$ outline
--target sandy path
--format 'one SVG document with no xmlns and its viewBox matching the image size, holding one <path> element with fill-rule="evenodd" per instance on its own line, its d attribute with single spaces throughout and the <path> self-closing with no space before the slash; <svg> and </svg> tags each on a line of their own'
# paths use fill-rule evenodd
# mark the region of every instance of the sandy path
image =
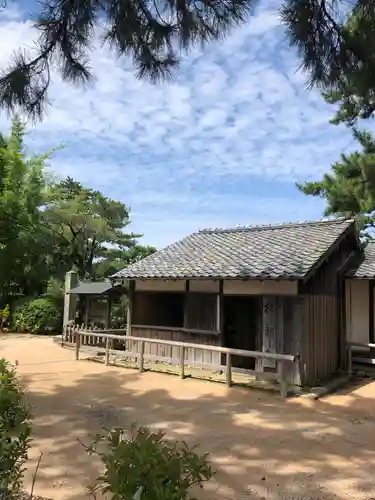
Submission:
<svg viewBox="0 0 375 500">
<path fill-rule="evenodd" d="M 89 443 L 89 434 L 96 432 L 105 424 L 129 424 L 135 421 L 166 429 L 169 435 L 184 438 L 193 444 L 198 443 L 202 451 L 210 453 L 218 475 L 199 497 L 205 500 L 282 499 L 362 500 L 375 498 L 375 382 L 315 402 L 297 399 L 284 402 L 278 396 L 236 388 L 227 389 L 224 385 L 189 379 L 182 381 L 177 377 L 162 374 L 144 373 L 101 365 L 83 360 L 76 362 L 72 351 L 60 348 L 48 338 L 8 337 L 0 341 L 0 355 L 12 361 L 19 360 L 18 371 L 28 391 L 28 398 L 34 409 L 34 444 L 32 452 L 32 467 L 41 451 L 44 454 L 35 493 L 59 500 L 75 500 L 88 498 L 85 488 L 96 476 L 100 470 L 100 465 L 85 453 L 77 438 Z"/>
</svg>

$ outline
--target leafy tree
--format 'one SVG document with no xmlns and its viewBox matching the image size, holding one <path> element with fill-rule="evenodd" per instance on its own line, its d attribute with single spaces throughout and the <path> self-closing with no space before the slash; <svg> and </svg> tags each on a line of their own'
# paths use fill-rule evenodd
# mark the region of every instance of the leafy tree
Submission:
<svg viewBox="0 0 375 500">
<path fill-rule="evenodd" d="M 129 208 L 123 204 L 106 197 L 97 191 L 83 187 L 80 183 L 68 177 L 67 179 L 51 186 L 43 216 L 44 221 L 52 233 L 59 259 L 69 268 L 75 267 L 81 278 L 91 279 L 93 275 L 93 269 L 95 261 L 106 253 L 109 255 L 108 245 L 120 250 L 136 246 L 136 240 L 140 235 L 123 232 L 124 228 L 130 223 Z"/>
<path fill-rule="evenodd" d="M 40 117 L 46 104 L 52 62 L 56 65 L 63 79 L 72 83 L 87 82 L 91 76 L 88 55 L 91 42 L 99 27 L 102 41 L 115 49 L 119 57 L 128 56 L 133 61 L 138 78 L 149 77 L 152 81 L 169 76 L 179 63 L 181 53 L 198 44 L 204 45 L 210 41 L 223 38 L 231 26 L 245 22 L 255 7 L 255 0 L 203 0 L 196 2 L 161 0 L 104 0 L 100 2 L 60 0 L 44 0 L 34 23 L 39 36 L 36 42 L 36 52 L 18 51 L 13 57 L 13 61 L 0 80 L 0 104 L 12 112 L 17 106 L 32 117 Z M 326 0 L 284 0 L 281 13 L 291 44 L 297 47 L 304 68 L 309 71 L 311 82 L 331 91 L 345 76 L 364 66 L 368 67 L 367 61 L 373 59 L 374 9 L 372 0 L 359 0 L 350 6 L 348 12 L 358 19 L 358 29 L 352 30 L 341 14 L 349 8 L 343 3 Z M 369 74 L 366 82 L 373 83 Z"/>
<path fill-rule="evenodd" d="M 100 257 L 93 267 L 93 278 L 98 280 L 112 275 L 127 266 L 156 252 L 156 248 L 151 246 L 136 244 L 128 248 L 102 248 Z"/>
<path fill-rule="evenodd" d="M 13 121 L 11 133 L 9 137 L 0 136 L 0 282 L 0 303 L 4 304 L 11 290 L 23 294 L 35 281 L 36 276 L 39 284 L 43 275 L 44 261 L 44 255 L 42 251 L 42 239 L 39 231 L 41 220 L 40 208 L 43 202 L 45 186 L 45 180 L 43 172 L 44 163 L 48 155 L 26 158 L 23 149 L 24 126 L 16 117 Z"/>
<path fill-rule="evenodd" d="M 336 215 L 356 218 L 364 236 L 371 237 L 371 232 L 375 227 L 375 138 L 371 133 L 354 129 L 353 134 L 363 150 L 346 155 L 342 153 L 340 161 L 332 165 L 332 172 L 324 174 L 323 179 L 317 182 L 306 182 L 297 186 L 303 193 L 324 198 L 327 202 L 326 215 Z"/>
<path fill-rule="evenodd" d="M 61 299 L 62 284 L 65 273 L 73 267 L 77 269 L 81 278 L 99 279 L 115 272 L 120 268 L 142 256 L 154 252 L 153 248 L 140 245 L 137 240 L 140 235 L 123 232 L 130 221 L 128 207 L 122 203 L 109 199 L 99 192 L 85 187 L 70 178 L 60 182 L 51 184 L 46 174 L 45 162 L 49 155 L 26 157 L 23 148 L 24 126 L 19 119 L 15 117 L 9 137 L 0 136 L 0 310 L 17 297 L 35 297 L 43 295 L 58 305 Z"/>
</svg>

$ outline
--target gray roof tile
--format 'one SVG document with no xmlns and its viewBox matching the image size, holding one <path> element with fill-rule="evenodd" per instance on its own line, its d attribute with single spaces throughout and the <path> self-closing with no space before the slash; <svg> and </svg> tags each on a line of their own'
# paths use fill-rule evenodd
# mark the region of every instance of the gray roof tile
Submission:
<svg viewBox="0 0 375 500">
<path fill-rule="evenodd" d="M 375 277 L 375 242 L 369 242 L 365 248 L 364 251 L 358 260 L 357 265 L 347 273 L 347 277 L 357 278 L 362 279 L 371 278 L 371 279 Z"/>
<path fill-rule="evenodd" d="M 112 278 L 135 279 L 182 279 L 186 278 L 269 279 L 303 278 L 346 230 L 354 223 L 350 220 L 333 219 L 327 220 L 264 226 L 253 226 L 230 229 L 210 229 L 197 232 L 118 272 Z"/>
<path fill-rule="evenodd" d="M 100 295 L 110 290 L 113 286 L 110 281 L 106 281 L 102 282 L 82 282 L 74 288 L 71 289 L 71 293 L 82 295 Z"/>
</svg>

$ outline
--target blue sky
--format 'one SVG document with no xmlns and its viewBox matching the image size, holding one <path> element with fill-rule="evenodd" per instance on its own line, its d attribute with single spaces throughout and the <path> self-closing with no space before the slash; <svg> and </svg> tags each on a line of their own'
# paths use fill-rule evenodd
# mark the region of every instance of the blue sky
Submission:
<svg viewBox="0 0 375 500">
<path fill-rule="evenodd" d="M 336 127 L 328 123 L 335 109 L 325 104 L 317 92 L 305 90 L 305 75 L 297 71 L 299 62 L 293 50 L 289 48 L 277 15 L 278 3 L 266 1 L 257 9 L 253 18 L 244 26 L 233 30 L 225 41 L 212 44 L 202 52 L 197 50 L 185 57 L 172 82 L 154 85 L 136 79 L 129 60 L 118 60 L 97 42 L 92 46 L 91 59 L 95 80 L 87 89 L 76 88 L 64 83 L 54 74 L 50 92 L 51 105 L 43 122 L 29 128 L 27 147 L 34 152 L 43 152 L 64 143 L 65 149 L 56 153 L 50 163 L 50 168 L 60 176 L 71 176 L 115 199 L 120 200 L 131 206 L 132 219 L 131 230 L 144 233 L 143 242 L 161 247 L 202 227 L 222 227 L 320 218 L 324 207 L 323 201 L 301 195 L 295 187 L 295 182 L 320 177 L 343 151 L 347 152 L 354 147 L 350 132 L 344 127 Z M 13 49 L 20 46 L 30 46 L 35 35 L 30 21 L 12 3 L 0 20 L 0 66 L 5 67 Z M 10 122 L 3 113 L 0 117 L 0 126 L 4 131 Z"/>
</svg>

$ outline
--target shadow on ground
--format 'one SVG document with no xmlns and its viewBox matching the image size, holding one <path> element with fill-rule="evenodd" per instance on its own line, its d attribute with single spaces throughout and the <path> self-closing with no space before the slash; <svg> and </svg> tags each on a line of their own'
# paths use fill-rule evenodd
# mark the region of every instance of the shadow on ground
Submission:
<svg viewBox="0 0 375 500">
<path fill-rule="evenodd" d="M 89 443 L 91 434 L 98 432 L 101 427 L 111 425 L 129 425 L 134 422 L 165 429 L 169 436 L 185 439 L 191 444 L 198 444 L 201 451 L 210 453 L 217 476 L 197 498 L 214 500 L 236 499 L 295 499 L 370 499 L 375 497 L 375 400 L 355 393 L 339 394 L 317 402 L 303 400 L 283 401 L 277 396 L 258 391 L 236 388 L 228 389 L 217 384 L 188 379 L 183 381 L 174 376 L 151 373 L 143 373 L 81 361 L 77 363 L 60 364 L 53 374 L 36 366 L 32 373 L 21 373 L 22 382 L 28 389 L 28 396 L 35 413 L 33 464 L 41 450 L 44 454 L 39 474 L 36 493 L 59 499 L 79 500 L 85 498 L 84 489 L 79 487 L 93 481 L 101 470 L 98 461 L 88 456 L 78 440 Z"/>
</svg>

